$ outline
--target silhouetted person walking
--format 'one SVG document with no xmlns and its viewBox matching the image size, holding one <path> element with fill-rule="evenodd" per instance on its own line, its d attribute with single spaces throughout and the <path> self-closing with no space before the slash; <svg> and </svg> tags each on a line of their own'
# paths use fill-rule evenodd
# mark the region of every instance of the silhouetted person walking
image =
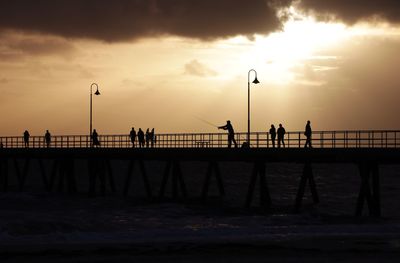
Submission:
<svg viewBox="0 0 400 263">
<path fill-rule="evenodd" d="M 149 148 L 150 140 L 151 135 L 150 134 L 149 128 L 147 128 L 145 136 L 146 146 L 148 148 Z"/>
<path fill-rule="evenodd" d="M 234 136 L 234 130 L 231 124 L 230 120 L 227 120 L 227 124 L 223 126 L 218 127 L 218 129 L 228 130 L 228 148 L 231 148 L 232 141 L 234 143 L 235 147 L 236 148 L 237 148 L 237 144 L 235 139 Z"/>
<path fill-rule="evenodd" d="M 150 135 L 151 147 L 153 148 L 156 141 L 156 138 L 154 129 L 153 127 L 150 133 Z"/>
<path fill-rule="evenodd" d="M 273 148 L 275 148 L 276 131 L 275 127 L 272 123 L 270 130 L 269 131 L 269 135 L 270 133 Z"/>
<path fill-rule="evenodd" d="M 140 127 L 137 134 L 138 138 L 139 146 L 141 148 L 145 146 L 145 137 L 144 133 Z"/>
<path fill-rule="evenodd" d="M 310 122 L 308 119 L 306 126 L 305 125 L 305 130 L 304 134 L 306 137 L 306 142 L 304 146 L 306 149 L 307 147 L 308 145 L 308 148 L 312 148 L 312 138 L 311 140 L 312 135 L 312 131 L 310 123 Z"/>
<path fill-rule="evenodd" d="M 44 136 L 45 141 L 47 149 L 48 148 L 50 147 L 51 139 L 51 135 L 47 129 L 46 132 Z"/>
<path fill-rule="evenodd" d="M 135 147 L 135 143 L 136 137 L 137 135 L 135 130 L 133 126 L 130 132 L 130 138 L 132 145 L 133 149 Z"/>
<path fill-rule="evenodd" d="M 283 124 L 279 124 L 279 127 L 277 131 L 278 139 L 278 148 L 280 148 L 282 142 L 283 147 L 285 147 L 284 138 L 284 136 L 286 132 L 282 125 Z"/>
<path fill-rule="evenodd" d="M 98 147 L 100 146 L 100 142 L 98 136 L 98 134 L 95 128 L 92 133 L 92 142 L 94 147 Z"/>
<path fill-rule="evenodd" d="M 23 134 L 24 144 L 27 149 L 29 146 L 29 141 L 30 135 L 28 131 L 26 129 Z"/>
</svg>

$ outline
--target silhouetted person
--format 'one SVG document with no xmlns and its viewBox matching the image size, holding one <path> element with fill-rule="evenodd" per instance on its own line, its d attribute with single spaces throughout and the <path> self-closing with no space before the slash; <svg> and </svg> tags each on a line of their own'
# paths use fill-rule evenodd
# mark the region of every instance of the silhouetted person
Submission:
<svg viewBox="0 0 400 263">
<path fill-rule="evenodd" d="M 96 130 L 95 128 L 92 133 L 92 140 L 93 146 L 98 147 L 100 146 L 100 144 L 97 131 Z"/>
<path fill-rule="evenodd" d="M 47 149 L 48 148 L 50 147 L 51 139 L 51 135 L 47 129 L 46 132 L 44 136 L 45 141 Z"/>
<path fill-rule="evenodd" d="M 136 137 L 137 135 L 135 130 L 133 126 L 130 132 L 130 138 L 132 145 L 133 149 L 135 147 L 135 143 Z"/>
<path fill-rule="evenodd" d="M 145 136 L 146 146 L 148 149 L 149 147 L 151 135 L 149 129 L 150 128 L 147 128 Z"/>
<path fill-rule="evenodd" d="M 150 135 L 151 147 L 153 148 L 156 141 L 156 138 L 154 129 L 153 127 L 150 133 Z"/>
<path fill-rule="evenodd" d="M 139 146 L 141 148 L 145 146 L 145 137 L 144 133 L 140 127 L 137 134 L 138 138 Z"/>
<path fill-rule="evenodd" d="M 232 141 L 234 143 L 235 147 L 236 148 L 237 148 L 237 144 L 235 139 L 234 136 L 234 130 L 231 124 L 230 120 L 227 120 L 227 124 L 223 126 L 218 127 L 218 129 L 228 130 L 228 148 L 231 148 Z"/>
<path fill-rule="evenodd" d="M 312 148 L 312 141 L 311 139 L 312 135 L 312 131 L 310 123 L 310 122 L 308 119 L 306 126 L 305 125 L 305 130 L 304 134 L 306 137 L 306 142 L 304 146 L 306 149 L 308 145 L 309 148 Z"/>
<path fill-rule="evenodd" d="M 283 124 L 279 124 L 279 127 L 277 131 L 278 139 L 278 147 L 279 149 L 282 142 L 283 147 L 285 147 L 284 138 L 284 136 L 286 132 L 282 125 Z"/>
<path fill-rule="evenodd" d="M 23 134 L 24 144 L 27 149 L 29 146 L 29 139 L 30 135 L 28 131 L 26 129 Z"/>
<path fill-rule="evenodd" d="M 273 148 L 275 148 L 276 131 L 275 127 L 272 123 L 270 130 L 269 131 L 270 136 L 271 134 L 271 139 Z"/>
</svg>

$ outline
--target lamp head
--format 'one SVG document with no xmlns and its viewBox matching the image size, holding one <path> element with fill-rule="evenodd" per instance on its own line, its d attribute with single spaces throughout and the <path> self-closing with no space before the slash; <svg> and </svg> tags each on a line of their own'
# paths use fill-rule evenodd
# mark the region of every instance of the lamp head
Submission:
<svg viewBox="0 0 400 263">
<path fill-rule="evenodd" d="M 259 84 L 260 83 L 257 78 L 256 76 L 254 80 L 252 83 L 257 84 Z"/>
<path fill-rule="evenodd" d="M 95 95 L 100 95 L 100 93 L 97 87 L 95 94 L 94 92 Z"/>
</svg>

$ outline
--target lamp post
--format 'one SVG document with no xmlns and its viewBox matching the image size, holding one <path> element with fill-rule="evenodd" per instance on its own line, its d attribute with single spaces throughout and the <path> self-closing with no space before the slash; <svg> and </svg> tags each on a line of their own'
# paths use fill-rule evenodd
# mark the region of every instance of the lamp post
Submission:
<svg viewBox="0 0 400 263">
<path fill-rule="evenodd" d="M 257 72 L 253 69 L 252 69 L 248 71 L 248 123 L 247 140 L 248 145 L 250 148 L 250 73 L 252 70 L 255 74 L 255 79 L 251 82 L 255 84 L 256 84 L 260 83 L 257 78 Z"/>
<path fill-rule="evenodd" d="M 92 145 L 92 93 L 93 95 L 92 91 L 92 87 L 95 86 L 96 86 L 96 90 L 94 94 L 96 95 L 100 95 L 100 93 L 98 89 L 98 84 L 94 83 L 92 83 L 90 87 L 90 131 L 89 135 L 90 135 L 91 147 Z"/>
</svg>

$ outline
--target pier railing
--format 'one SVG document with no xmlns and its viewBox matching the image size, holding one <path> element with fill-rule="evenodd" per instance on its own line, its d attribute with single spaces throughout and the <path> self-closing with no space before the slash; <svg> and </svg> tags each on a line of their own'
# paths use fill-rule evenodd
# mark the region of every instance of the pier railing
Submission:
<svg viewBox="0 0 400 263">
<path fill-rule="evenodd" d="M 363 131 L 313 131 L 312 140 L 312 146 L 315 148 L 396 148 L 400 147 L 400 131 L 392 130 L 365 130 Z M 154 142 L 145 143 L 145 147 L 166 148 L 224 148 L 228 147 L 228 137 L 227 133 L 178 133 L 174 134 L 156 134 Z M 58 135 L 51 137 L 50 148 L 87 148 L 91 147 L 90 135 Z M 120 135 L 99 135 L 100 148 L 131 148 L 132 144 L 128 134 Z M 250 147 L 255 148 L 272 148 L 273 144 L 270 135 L 266 132 L 254 132 L 250 134 Z M 281 147 L 290 148 L 302 148 L 307 140 L 302 132 L 296 132 L 287 132 L 284 137 L 285 146 L 281 145 Z M 6 137 L 0 137 L 0 146 L 6 148 L 24 148 L 26 147 L 22 136 L 8 136 Z M 30 136 L 28 148 L 43 148 L 47 147 L 44 136 Z M 235 138 L 239 148 L 247 139 L 247 133 L 236 133 Z M 139 147 L 138 140 L 136 137 L 135 148 Z M 275 146 L 277 148 L 278 142 L 276 137 Z"/>
</svg>

